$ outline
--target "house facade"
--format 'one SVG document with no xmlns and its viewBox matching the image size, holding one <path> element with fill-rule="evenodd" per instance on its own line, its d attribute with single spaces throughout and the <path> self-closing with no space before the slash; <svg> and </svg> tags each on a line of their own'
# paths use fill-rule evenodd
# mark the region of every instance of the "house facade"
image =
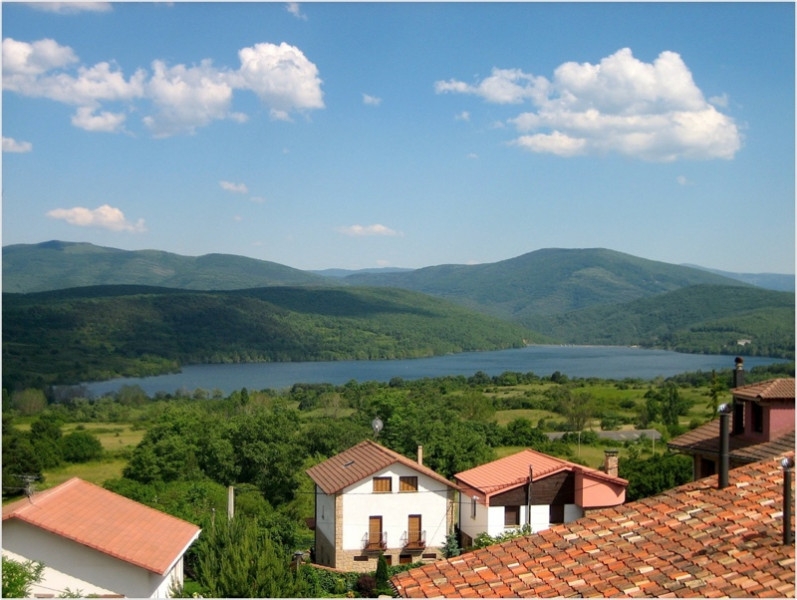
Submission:
<svg viewBox="0 0 797 600">
<path fill-rule="evenodd" d="M 475 537 L 482 533 L 495 537 L 505 532 L 529 526 L 532 532 L 542 531 L 557 523 L 566 523 L 582 517 L 588 510 L 623 504 L 628 481 L 617 476 L 617 452 L 607 452 L 604 472 L 527 449 L 520 452 L 457 474 L 454 479 L 460 488 L 459 526 L 464 547 L 471 546 Z"/>
<path fill-rule="evenodd" d="M 781 378 L 744 385 L 743 359 L 737 357 L 733 377 L 732 402 L 730 415 L 728 448 L 729 467 L 733 468 L 767 458 L 780 455 L 795 448 L 795 383 L 793 378 Z M 718 418 L 671 440 L 667 446 L 672 450 L 692 455 L 694 480 L 718 473 L 720 460 L 720 419 Z"/>
<path fill-rule="evenodd" d="M 384 554 L 389 564 L 398 564 L 439 559 L 448 533 L 453 529 L 456 485 L 422 464 L 422 448 L 416 462 L 371 441 L 365 441 L 311 468 L 307 472 L 316 485 L 314 563 L 347 571 L 374 571 L 379 555 Z"/>
<path fill-rule="evenodd" d="M 4 556 L 19 561 L 33 560 L 45 564 L 42 581 L 31 586 L 31 595 L 35 597 L 57 597 L 65 593 L 111 597 L 169 597 L 173 590 L 183 585 L 183 555 L 201 532 L 198 527 L 77 478 L 73 478 L 58 486 L 7 505 L 3 507 L 2 550 Z"/>
</svg>

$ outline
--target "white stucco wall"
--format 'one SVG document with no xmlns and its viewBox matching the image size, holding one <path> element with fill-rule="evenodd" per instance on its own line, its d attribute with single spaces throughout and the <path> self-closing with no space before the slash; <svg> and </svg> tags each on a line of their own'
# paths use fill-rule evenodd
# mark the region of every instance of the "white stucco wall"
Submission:
<svg viewBox="0 0 797 600">
<path fill-rule="evenodd" d="M 178 561 L 173 570 L 165 576 L 161 576 L 69 540 L 13 519 L 3 523 L 2 530 L 3 554 L 15 560 L 35 560 L 45 564 L 44 577 L 41 583 L 32 586 L 31 594 L 53 594 L 57 596 L 68 588 L 73 592 L 79 591 L 86 595 L 120 594 L 129 597 L 167 597 L 173 575 L 182 583 L 182 561 Z"/>
<path fill-rule="evenodd" d="M 471 496 L 463 493 L 460 497 L 460 530 L 472 538 L 484 532 L 493 537 L 514 529 L 505 527 L 504 522 L 505 507 L 501 506 L 486 507 L 480 499 L 476 504 L 476 517 L 472 518 L 472 511 Z M 532 532 L 539 532 L 550 528 L 550 507 L 546 505 L 532 505 L 530 515 L 530 523 Z M 566 504 L 564 510 L 564 522 L 569 522 L 584 516 L 584 511 L 575 504 Z M 520 505 L 520 528 L 527 523 L 528 506 Z"/>
<path fill-rule="evenodd" d="M 316 485 L 316 529 L 324 535 L 327 540 L 333 541 L 335 538 L 335 497 L 325 494 L 320 487 Z"/>
<path fill-rule="evenodd" d="M 402 536 L 408 529 L 408 515 L 420 514 L 422 518 L 421 529 L 426 532 L 426 547 L 443 547 L 447 533 L 447 500 L 449 489 L 446 485 L 402 464 L 395 464 L 345 489 L 342 495 L 342 549 L 347 550 L 362 549 L 364 537 L 369 530 L 369 516 L 382 516 L 382 530 L 387 533 L 387 547 L 395 548 L 400 545 Z M 392 477 L 392 493 L 373 493 L 373 477 Z M 418 476 L 418 492 L 399 492 L 399 480 L 400 476 Z"/>
</svg>

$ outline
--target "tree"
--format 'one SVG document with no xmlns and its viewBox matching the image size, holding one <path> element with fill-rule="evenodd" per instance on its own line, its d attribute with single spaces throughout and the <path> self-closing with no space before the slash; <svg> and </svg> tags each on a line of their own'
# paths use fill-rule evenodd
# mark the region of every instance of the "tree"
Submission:
<svg viewBox="0 0 797 600">
<path fill-rule="evenodd" d="M 388 568 L 387 561 L 383 553 L 380 553 L 377 563 L 377 566 L 375 575 L 376 591 L 379 593 L 389 593 L 388 572 Z"/>
<path fill-rule="evenodd" d="M 461 551 L 458 538 L 458 534 L 456 529 L 452 529 L 447 535 L 445 539 L 445 544 L 442 550 L 443 556 L 446 558 L 452 558 L 460 555 Z"/>
<path fill-rule="evenodd" d="M 306 591 L 304 579 L 297 576 L 291 568 L 291 556 L 280 546 L 272 541 L 268 531 L 261 527 L 256 520 L 237 516 L 231 522 L 217 514 L 215 522 L 204 527 L 203 534 L 193 547 L 197 580 L 202 587 L 205 596 L 221 598 L 258 598 L 303 597 Z"/>
<path fill-rule="evenodd" d="M 692 477 L 692 459 L 684 455 L 672 453 L 654 455 L 648 459 L 630 458 L 619 460 L 618 471 L 619 476 L 629 481 L 626 493 L 626 500 L 630 502 L 642 498 L 649 497 L 691 481 Z"/>
<path fill-rule="evenodd" d="M 2 597 L 7 598 L 23 598 L 28 596 L 30 592 L 30 586 L 41 581 L 43 576 L 44 564 L 40 562 L 29 561 L 23 562 L 16 561 L 4 556 L 2 558 Z"/>
</svg>

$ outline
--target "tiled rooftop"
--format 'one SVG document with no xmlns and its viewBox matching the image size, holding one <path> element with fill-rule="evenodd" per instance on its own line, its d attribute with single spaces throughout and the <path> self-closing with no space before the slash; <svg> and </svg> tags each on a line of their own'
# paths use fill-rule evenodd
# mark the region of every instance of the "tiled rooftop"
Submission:
<svg viewBox="0 0 797 600">
<path fill-rule="evenodd" d="M 538 481 L 555 473 L 563 471 L 582 471 L 597 477 L 625 485 L 628 481 L 614 476 L 529 449 L 525 449 L 516 453 L 462 472 L 455 475 L 457 481 L 483 493 L 489 496 L 527 481 L 529 474 L 529 466 L 532 466 L 532 473 L 533 481 Z"/>
<path fill-rule="evenodd" d="M 749 439 L 733 435 L 729 436 L 729 448 L 730 458 L 737 462 L 753 462 L 781 455 L 795 449 L 795 433 L 792 431 L 770 442 L 752 443 Z M 667 446 L 675 450 L 710 455 L 719 455 L 719 418 L 687 432 L 671 440 Z"/>
<path fill-rule="evenodd" d="M 596 512 L 569 523 L 556 525 L 545 531 L 407 571 L 394 576 L 390 581 L 402 597 L 419 597 L 795 597 L 795 546 L 783 544 L 783 471 L 779 461 L 770 459 L 731 470 L 728 488 L 718 489 L 716 476 L 690 483 L 656 496 Z"/>
<path fill-rule="evenodd" d="M 73 478 L 60 485 L 3 507 L 3 523 L 13 518 L 163 576 L 200 533 L 200 529 L 194 525 L 77 478 Z"/>
<path fill-rule="evenodd" d="M 780 378 L 742 386 L 732 389 L 733 396 L 744 399 L 764 401 L 787 400 L 794 402 L 795 394 L 795 378 Z"/>
<path fill-rule="evenodd" d="M 306 472 L 325 494 L 331 495 L 340 492 L 345 488 L 396 463 L 403 464 L 436 480 L 448 486 L 456 488 L 456 485 L 434 471 L 400 454 L 369 440 L 366 440 L 310 468 Z"/>
</svg>

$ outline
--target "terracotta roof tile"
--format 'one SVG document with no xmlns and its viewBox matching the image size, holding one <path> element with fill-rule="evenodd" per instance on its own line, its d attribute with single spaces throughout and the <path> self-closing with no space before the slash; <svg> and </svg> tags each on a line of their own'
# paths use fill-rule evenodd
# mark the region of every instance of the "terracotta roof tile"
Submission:
<svg viewBox="0 0 797 600">
<path fill-rule="evenodd" d="M 795 432 L 792 431 L 771 441 L 751 444 L 750 440 L 739 436 L 731 435 L 729 439 L 729 451 L 731 459 L 740 462 L 755 462 L 782 455 L 795 449 Z M 711 454 L 719 455 L 719 418 L 712 421 L 674 438 L 668 443 L 668 447 L 675 450 L 693 453 Z"/>
<path fill-rule="evenodd" d="M 201 532 L 197 526 L 134 501 L 78 478 L 73 478 L 60 485 L 3 507 L 3 522 L 15 519 L 68 539 L 160 575 L 164 575 Z"/>
<path fill-rule="evenodd" d="M 310 468 L 306 472 L 317 485 L 328 495 L 336 494 L 345 488 L 396 463 L 400 463 L 428 476 L 450 487 L 457 488 L 456 484 L 448 480 L 431 469 L 372 441 L 366 440 Z"/>
<path fill-rule="evenodd" d="M 456 474 L 454 478 L 458 482 L 489 496 L 506 489 L 514 487 L 528 481 L 529 467 L 531 465 L 533 481 L 538 481 L 561 471 L 578 471 L 623 485 L 627 485 L 627 481 L 621 478 L 606 474 L 605 472 L 590 468 L 529 449 L 525 449 L 519 452 Z"/>
<path fill-rule="evenodd" d="M 658 496 L 599 511 L 572 522 L 555 526 L 538 533 L 395 575 L 390 581 L 401 596 L 410 597 L 499 597 L 598 596 L 609 597 L 735 597 L 768 596 L 795 597 L 795 546 L 783 544 L 783 471 L 778 461 L 770 459 L 731 470 L 728 487 L 719 490 L 716 475 L 670 490 Z M 448 586 L 457 578 L 465 580 L 467 587 L 456 587 L 453 594 Z M 496 576 L 502 584 L 491 587 L 484 582 Z"/>
<path fill-rule="evenodd" d="M 733 389 L 731 389 L 733 396 L 745 399 L 763 401 L 788 400 L 794 402 L 795 394 L 795 378 L 780 378 L 741 386 Z"/>
</svg>

